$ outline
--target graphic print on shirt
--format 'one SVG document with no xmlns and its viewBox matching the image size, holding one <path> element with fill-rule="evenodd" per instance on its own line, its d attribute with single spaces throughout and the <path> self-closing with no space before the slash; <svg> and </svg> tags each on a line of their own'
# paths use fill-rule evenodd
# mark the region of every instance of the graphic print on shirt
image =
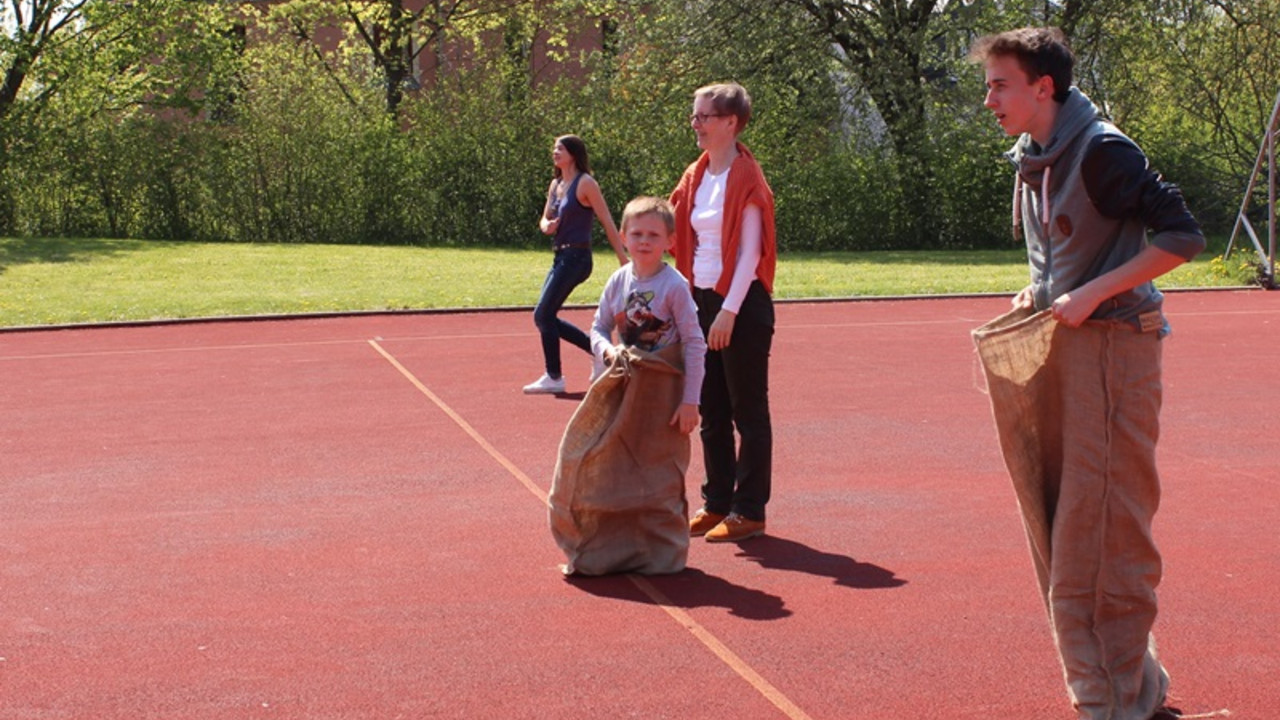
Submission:
<svg viewBox="0 0 1280 720">
<path fill-rule="evenodd" d="M 619 328 L 623 343 L 650 352 L 660 349 L 662 345 L 661 341 L 674 325 L 671 320 L 662 320 L 654 315 L 651 308 L 651 303 L 655 295 L 653 291 L 632 291 L 628 296 L 623 312 L 618 314 L 614 320 Z"/>
</svg>

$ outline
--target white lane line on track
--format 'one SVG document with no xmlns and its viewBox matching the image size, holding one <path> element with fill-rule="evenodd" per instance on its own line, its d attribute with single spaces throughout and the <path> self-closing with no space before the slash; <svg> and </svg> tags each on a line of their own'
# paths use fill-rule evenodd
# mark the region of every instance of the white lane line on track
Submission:
<svg viewBox="0 0 1280 720">
<path fill-rule="evenodd" d="M 684 610 L 674 605 L 666 596 L 644 577 L 628 573 L 627 578 L 642 592 L 766 699 L 792 720 L 812 720 L 810 716 L 734 653 L 712 633 L 696 621 Z M 407 369 L 375 340 L 368 340 L 369 344 L 412 384 L 453 421 L 483 449 L 520 482 L 545 506 L 548 499 L 547 494 L 522 471 L 503 455 L 463 418 Z"/>
<path fill-rule="evenodd" d="M 389 353 L 375 340 L 367 340 L 369 344 L 434 404 L 450 418 L 495 460 L 506 469 L 545 505 L 548 499 L 547 494 L 513 463 L 498 451 L 491 443 L 463 418 L 419 380 L 393 356 Z"/>
<path fill-rule="evenodd" d="M 51 353 L 24 355 L 0 355 L 0 361 L 68 359 L 173 353 L 179 353 L 288 348 L 365 343 L 365 339 L 342 339 L 298 342 L 227 345 L 193 346 L 146 348 L 59 353 Z M 0 346 L 4 339 L 0 336 Z"/>
<path fill-rule="evenodd" d="M 91 351 L 18 355 L 0 355 L 0 361 L 65 359 L 211 351 L 223 351 L 292 348 L 302 347 L 365 344 L 366 338 L 339 339 L 270 343 L 250 343 L 230 345 L 180 346 Z M 398 336 L 385 338 L 385 340 L 424 342 L 450 342 L 460 340 L 504 339 L 530 336 L 531 332 L 496 332 L 447 335 L 423 336 Z M 0 334 L 0 347 L 4 346 L 4 336 Z"/>
</svg>

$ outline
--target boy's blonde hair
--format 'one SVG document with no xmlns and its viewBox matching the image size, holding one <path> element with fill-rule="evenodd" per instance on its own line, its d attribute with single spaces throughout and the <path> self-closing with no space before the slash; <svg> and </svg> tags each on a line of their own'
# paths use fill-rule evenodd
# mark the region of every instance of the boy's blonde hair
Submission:
<svg viewBox="0 0 1280 720">
<path fill-rule="evenodd" d="M 632 200 L 625 206 L 622 217 L 622 229 L 624 233 L 627 225 L 631 219 L 648 214 L 655 214 L 662 220 L 669 236 L 675 233 L 675 224 L 674 211 L 670 203 L 665 199 L 649 196 L 642 196 Z"/>
</svg>

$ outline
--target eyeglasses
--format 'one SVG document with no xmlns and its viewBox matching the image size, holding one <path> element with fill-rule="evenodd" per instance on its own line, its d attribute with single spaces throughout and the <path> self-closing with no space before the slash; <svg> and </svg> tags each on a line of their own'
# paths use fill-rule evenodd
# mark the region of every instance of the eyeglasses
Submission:
<svg viewBox="0 0 1280 720">
<path fill-rule="evenodd" d="M 700 125 L 704 124 L 711 118 L 725 117 L 727 114 L 716 113 L 712 114 L 697 113 L 689 115 L 688 119 L 690 123 Z"/>
</svg>

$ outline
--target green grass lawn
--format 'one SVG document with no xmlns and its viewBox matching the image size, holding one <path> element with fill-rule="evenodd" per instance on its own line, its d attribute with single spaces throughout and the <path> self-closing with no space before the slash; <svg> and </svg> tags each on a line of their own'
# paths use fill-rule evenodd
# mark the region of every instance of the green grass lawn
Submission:
<svg viewBox="0 0 1280 720">
<path fill-rule="evenodd" d="M 221 244 L 124 240 L 45 238 L 0 238 L 0 327 L 227 316 L 443 308 L 530 306 L 535 303 L 551 258 L 547 250 L 472 249 L 325 245 Z M 775 293 L 778 298 L 816 298 L 966 293 L 1013 293 L 1027 282 L 1024 252 L 1013 247 L 1002 251 L 784 253 L 780 259 Z M 1204 287 L 1248 284 L 1252 277 L 1249 253 L 1236 253 L 1225 263 L 1212 250 L 1162 279 L 1161 287 Z M 596 254 L 596 272 L 570 297 L 570 304 L 595 304 L 606 277 L 617 266 L 612 254 L 602 250 Z"/>
</svg>

